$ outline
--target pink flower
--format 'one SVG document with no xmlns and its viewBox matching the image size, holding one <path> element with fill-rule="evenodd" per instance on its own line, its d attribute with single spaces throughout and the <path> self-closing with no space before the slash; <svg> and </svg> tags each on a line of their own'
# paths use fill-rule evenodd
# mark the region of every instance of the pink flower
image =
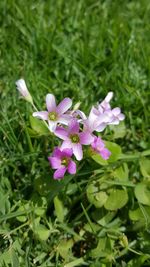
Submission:
<svg viewBox="0 0 150 267">
<path fill-rule="evenodd" d="M 17 89 L 24 98 L 26 100 L 31 103 L 33 103 L 32 97 L 29 92 L 28 90 L 25 82 L 24 79 L 21 79 L 16 81 L 16 85 Z"/>
<path fill-rule="evenodd" d="M 58 123 L 65 124 L 63 125 L 68 125 L 68 124 L 72 117 L 68 114 L 63 114 L 70 108 L 72 104 L 72 100 L 69 98 L 65 98 L 56 106 L 55 96 L 52 94 L 47 94 L 46 97 L 46 102 L 47 110 L 49 111 L 43 111 L 35 112 L 34 111 L 33 116 L 43 120 L 47 120 L 49 125 L 49 128 L 51 132 L 54 132 Z"/>
<path fill-rule="evenodd" d="M 57 169 L 55 170 L 53 178 L 56 179 L 62 179 L 64 176 L 66 172 L 66 171 L 71 174 L 75 174 L 76 172 L 76 165 L 74 161 L 70 159 L 73 153 L 72 149 L 67 148 L 62 150 L 58 149 L 60 148 L 55 148 L 55 149 L 51 157 L 48 157 L 48 159 L 51 165 L 52 169 Z"/>
<path fill-rule="evenodd" d="M 105 145 L 104 143 L 100 137 L 96 137 L 95 135 L 94 141 L 91 145 L 92 149 L 96 152 L 100 154 L 102 158 L 106 160 L 110 157 L 111 153 L 106 147 L 105 149 Z"/>
<path fill-rule="evenodd" d="M 90 133 L 85 131 L 83 132 L 79 132 L 79 123 L 76 119 L 72 119 L 68 126 L 68 129 L 66 129 L 62 127 L 57 127 L 55 133 L 55 135 L 64 140 L 62 144 L 61 149 L 68 148 L 72 148 L 74 154 L 77 160 L 81 160 L 83 157 L 82 145 L 87 145 L 91 144 L 94 140 L 94 138 Z"/>
</svg>

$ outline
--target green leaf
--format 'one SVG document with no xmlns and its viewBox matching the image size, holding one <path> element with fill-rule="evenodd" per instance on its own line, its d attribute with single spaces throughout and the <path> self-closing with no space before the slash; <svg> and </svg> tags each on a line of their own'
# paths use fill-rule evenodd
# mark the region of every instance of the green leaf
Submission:
<svg viewBox="0 0 150 267">
<path fill-rule="evenodd" d="M 126 134 L 126 129 L 125 124 L 122 120 L 119 125 L 110 125 L 110 129 L 114 132 L 113 137 L 115 139 L 119 138 L 123 138 Z"/>
<path fill-rule="evenodd" d="M 59 222 L 63 222 L 64 220 L 65 215 L 64 211 L 65 211 L 62 201 L 57 197 L 59 196 L 55 196 L 54 201 L 55 212 L 58 220 Z"/>
<path fill-rule="evenodd" d="M 103 206 L 107 199 L 107 194 L 103 191 L 99 191 L 98 187 L 97 187 L 92 183 L 88 185 L 87 190 L 87 197 L 90 203 L 94 205 L 97 208 L 99 208 Z"/>
<path fill-rule="evenodd" d="M 129 218 L 134 221 L 137 221 L 141 219 L 142 218 L 143 220 L 143 214 L 140 208 L 138 208 L 134 210 L 129 210 Z"/>
<path fill-rule="evenodd" d="M 71 249 L 74 243 L 73 239 L 69 239 L 71 240 L 61 240 L 57 248 L 58 253 L 60 254 L 63 259 L 65 259 L 66 262 L 67 260 L 68 262 L 69 258 L 71 258 L 72 254 L 71 256 L 72 252 L 71 254 Z"/>
<path fill-rule="evenodd" d="M 44 122 L 32 116 L 30 116 L 30 119 L 29 117 L 31 127 L 37 134 L 42 135 L 46 135 L 50 133 L 48 129 L 44 123 Z"/>
<path fill-rule="evenodd" d="M 146 205 L 150 206 L 150 189 L 148 187 L 150 184 L 146 183 L 142 182 L 144 183 L 138 183 L 135 188 L 135 195 L 138 201 L 143 204 Z"/>
<path fill-rule="evenodd" d="M 111 152 L 111 155 L 109 159 L 108 160 L 109 163 L 117 161 L 119 158 L 119 157 L 121 154 L 122 153 L 121 148 L 118 144 L 111 142 L 105 141 L 106 148 Z"/>
<path fill-rule="evenodd" d="M 115 178 L 117 178 L 117 180 L 122 181 L 127 181 L 128 179 L 128 175 L 129 169 L 128 171 L 128 166 L 125 162 L 122 167 L 121 165 L 120 167 L 115 169 L 113 172 L 114 179 Z"/>
<path fill-rule="evenodd" d="M 14 249 L 12 248 L 11 247 L 10 254 L 12 265 L 12 267 L 19 267 L 20 266 L 18 257 Z"/>
<path fill-rule="evenodd" d="M 150 160 L 146 158 L 142 158 L 139 163 L 140 165 L 140 169 L 143 176 L 147 178 L 150 178 Z"/>
<path fill-rule="evenodd" d="M 35 234 L 37 237 L 39 239 L 43 241 L 46 241 L 48 238 L 50 234 L 50 230 L 46 228 L 43 224 L 37 223 L 37 225 L 36 223 L 32 229 Z"/>
<path fill-rule="evenodd" d="M 107 199 L 106 204 L 105 202 L 104 207 L 108 210 L 113 210 L 111 211 L 119 209 L 126 205 L 126 204 L 128 200 L 128 195 L 126 190 L 113 189 Z"/>
<path fill-rule="evenodd" d="M 108 161 L 103 159 L 101 156 L 102 155 L 97 154 L 93 154 L 95 155 L 92 155 L 92 159 L 99 164 L 103 166 L 108 165 Z"/>
</svg>

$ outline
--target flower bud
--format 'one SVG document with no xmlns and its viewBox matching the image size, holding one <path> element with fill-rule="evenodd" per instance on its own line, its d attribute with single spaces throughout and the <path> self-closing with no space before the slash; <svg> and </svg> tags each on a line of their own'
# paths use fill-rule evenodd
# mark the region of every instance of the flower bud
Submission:
<svg viewBox="0 0 150 267">
<path fill-rule="evenodd" d="M 27 101 L 31 103 L 33 103 L 32 97 L 29 92 L 28 90 L 25 82 L 24 79 L 21 79 L 17 81 L 16 82 L 17 89 L 25 99 Z"/>
</svg>

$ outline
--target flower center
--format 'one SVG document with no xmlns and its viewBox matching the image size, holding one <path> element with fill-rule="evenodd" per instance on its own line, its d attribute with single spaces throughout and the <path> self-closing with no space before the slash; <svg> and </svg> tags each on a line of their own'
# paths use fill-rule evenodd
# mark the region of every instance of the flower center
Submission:
<svg viewBox="0 0 150 267">
<path fill-rule="evenodd" d="M 78 135 L 76 134 L 72 134 L 71 136 L 70 134 L 70 138 L 72 142 L 73 143 L 79 143 L 80 139 Z"/>
<path fill-rule="evenodd" d="M 68 158 L 63 158 L 61 162 L 62 165 L 67 166 L 68 166 L 69 160 Z"/>
<path fill-rule="evenodd" d="M 48 115 L 49 120 L 54 121 L 58 120 L 57 119 L 57 113 L 55 112 L 50 112 Z"/>
</svg>

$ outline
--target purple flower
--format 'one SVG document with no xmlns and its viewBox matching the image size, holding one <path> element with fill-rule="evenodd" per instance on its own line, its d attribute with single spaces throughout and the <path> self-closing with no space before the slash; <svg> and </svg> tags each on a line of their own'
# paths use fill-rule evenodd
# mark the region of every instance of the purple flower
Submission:
<svg viewBox="0 0 150 267">
<path fill-rule="evenodd" d="M 75 119 L 73 119 L 69 124 L 67 129 L 66 129 L 62 127 L 57 127 L 55 133 L 55 135 L 64 140 L 62 144 L 61 149 L 68 148 L 72 148 L 74 154 L 77 160 L 81 160 L 83 157 L 82 145 L 87 145 L 91 144 L 94 140 L 94 138 L 90 133 L 86 131 L 82 132 L 79 132 L 79 122 Z"/>
<path fill-rule="evenodd" d="M 70 159 L 73 153 L 72 149 L 67 148 L 62 150 L 58 149 L 60 148 L 55 148 L 54 152 L 53 152 L 52 156 L 48 157 L 48 159 L 51 165 L 52 169 L 57 169 L 55 170 L 53 178 L 56 179 L 62 179 L 64 176 L 66 172 L 66 171 L 71 174 L 75 174 L 76 172 L 76 165 L 74 161 Z"/>
<path fill-rule="evenodd" d="M 16 85 L 17 89 L 24 98 L 26 100 L 31 103 L 33 103 L 32 97 L 29 92 L 28 90 L 25 82 L 24 79 L 21 79 L 16 81 Z"/>
<path fill-rule="evenodd" d="M 49 125 L 49 128 L 51 132 L 54 132 L 58 123 L 65 124 L 63 125 L 68 125 L 68 124 L 72 117 L 68 114 L 63 114 L 70 108 L 72 104 L 72 100 L 69 98 L 65 98 L 56 106 L 55 96 L 52 94 L 47 94 L 46 97 L 46 102 L 47 110 L 49 111 L 43 111 L 35 112 L 34 111 L 33 116 L 43 120 L 47 120 Z"/>
<path fill-rule="evenodd" d="M 121 113 L 121 109 L 118 107 L 111 109 L 111 107 L 109 103 L 113 96 L 113 93 L 111 92 L 109 92 L 106 97 L 98 106 L 98 108 L 93 107 L 92 112 L 93 112 L 95 116 L 97 116 L 96 120 L 95 121 L 96 125 L 96 129 L 95 130 L 99 132 L 103 131 L 106 127 L 108 125 L 114 124 L 115 125 L 119 124 L 120 121 L 124 120 L 125 117 L 124 114 Z"/>
<path fill-rule="evenodd" d="M 105 145 L 104 143 L 100 137 L 96 137 L 95 135 L 94 141 L 91 145 L 92 149 L 96 152 L 100 154 L 102 158 L 106 160 L 110 157 L 111 153 L 106 147 L 105 149 Z"/>
</svg>

